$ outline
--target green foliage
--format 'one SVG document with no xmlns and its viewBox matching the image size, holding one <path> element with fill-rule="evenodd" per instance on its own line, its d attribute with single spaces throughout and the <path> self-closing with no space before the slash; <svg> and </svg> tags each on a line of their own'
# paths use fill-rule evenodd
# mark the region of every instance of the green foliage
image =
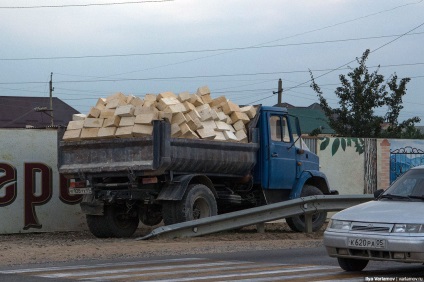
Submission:
<svg viewBox="0 0 424 282">
<path fill-rule="evenodd" d="M 347 147 L 352 147 L 352 144 L 354 144 L 355 150 L 358 154 L 360 154 L 364 153 L 364 145 L 365 143 L 363 138 L 349 138 L 337 137 L 339 138 L 335 138 L 331 146 L 331 152 L 333 157 L 337 152 L 340 147 L 345 152 Z M 329 137 L 325 137 L 319 139 L 322 141 L 320 145 L 320 150 L 323 151 L 330 145 L 330 139 Z"/>
<path fill-rule="evenodd" d="M 402 103 L 402 98 L 406 93 L 406 86 L 411 78 L 403 78 L 398 82 L 398 78 L 396 74 L 392 75 L 389 80 L 385 84 L 384 76 L 378 73 L 378 69 L 370 74 L 365 64 L 370 51 L 366 49 L 361 58 L 356 58 L 359 66 L 353 69 L 346 75 L 342 74 L 338 76 L 342 85 L 336 88 L 335 93 L 338 98 L 339 108 L 333 108 L 329 106 L 320 88 L 316 83 L 311 72 L 311 76 L 312 82 L 311 86 L 318 96 L 323 110 L 329 121 L 329 125 L 335 131 L 337 136 L 348 137 L 375 138 L 385 137 L 386 138 L 421 138 L 424 136 L 413 126 L 421 119 L 417 117 L 411 118 L 403 122 L 398 122 L 400 112 L 403 108 Z M 387 114 L 384 116 L 380 116 L 375 113 L 376 109 L 387 109 Z M 345 148 L 342 141 L 334 141 L 333 146 Z M 389 125 L 384 131 L 382 127 L 385 122 Z"/>
</svg>

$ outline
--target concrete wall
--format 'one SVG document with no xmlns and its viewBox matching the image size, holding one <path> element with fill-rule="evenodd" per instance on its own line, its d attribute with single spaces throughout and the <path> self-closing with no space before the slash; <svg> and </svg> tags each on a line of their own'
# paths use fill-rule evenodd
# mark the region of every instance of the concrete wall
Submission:
<svg viewBox="0 0 424 282">
<path fill-rule="evenodd" d="M 68 231 L 86 229 L 85 218 L 81 212 L 78 203 L 82 200 L 80 196 L 70 196 L 66 191 L 67 182 L 59 176 L 57 169 L 57 130 L 0 129 L 0 234 L 34 232 Z"/>
<path fill-rule="evenodd" d="M 320 159 L 320 170 L 326 174 L 331 189 L 338 190 L 341 195 L 346 194 L 363 194 L 364 186 L 364 154 L 356 151 L 355 143 L 351 139 L 349 143 L 345 138 L 345 146 L 340 145 L 342 142 L 340 138 L 331 138 L 327 139 L 319 140 L 318 145 L 318 151 L 317 153 Z M 335 145 L 336 139 L 339 144 L 338 146 Z"/>
</svg>

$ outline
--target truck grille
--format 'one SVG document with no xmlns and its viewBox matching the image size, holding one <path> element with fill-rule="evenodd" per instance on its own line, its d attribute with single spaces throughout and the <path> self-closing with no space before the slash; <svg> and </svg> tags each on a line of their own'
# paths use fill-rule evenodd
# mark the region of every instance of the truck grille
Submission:
<svg viewBox="0 0 424 282">
<path fill-rule="evenodd" d="M 351 231 L 355 231 L 372 232 L 389 233 L 391 230 L 393 225 L 389 224 L 367 223 L 361 223 L 357 222 L 359 223 L 353 223 L 351 227 Z"/>
</svg>

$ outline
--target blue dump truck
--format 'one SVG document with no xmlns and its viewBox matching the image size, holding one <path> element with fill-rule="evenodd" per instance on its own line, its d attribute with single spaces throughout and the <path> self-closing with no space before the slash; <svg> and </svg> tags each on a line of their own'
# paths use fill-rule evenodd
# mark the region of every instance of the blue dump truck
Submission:
<svg viewBox="0 0 424 282">
<path fill-rule="evenodd" d="M 96 237 L 128 237 L 133 235 L 140 222 L 150 226 L 158 224 L 163 220 L 165 225 L 172 224 L 306 196 L 332 194 L 325 175 L 319 171 L 319 159 L 315 154 L 297 145 L 301 134 L 298 119 L 289 115 L 286 108 L 258 106 L 258 115 L 248 123 L 248 143 L 234 143 L 221 141 L 177 138 L 171 138 L 170 123 L 163 121 L 154 121 L 152 137 L 70 141 L 58 140 L 58 170 L 70 181 L 69 194 L 82 194 L 81 210 L 85 213 L 89 229 Z M 304 231 L 305 223 L 303 215 L 285 219 L 293 231 Z M 326 212 L 320 212 L 313 215 L 313 231 L 318 230 L 326 220 Z"/>
</svg>

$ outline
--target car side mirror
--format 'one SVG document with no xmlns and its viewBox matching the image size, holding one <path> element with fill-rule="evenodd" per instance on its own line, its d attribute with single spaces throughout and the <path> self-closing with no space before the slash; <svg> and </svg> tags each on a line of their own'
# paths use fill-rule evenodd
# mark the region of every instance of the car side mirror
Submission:
<svg viewBox="0 0 424 282">
<path fill-rule="evenodd" d="M 375 191 L 374 194 L 374 198 L 377 199 L 379 198 L 381 194 L 386 190 L 383 189 L 379 189 Z"/>
</svg>

